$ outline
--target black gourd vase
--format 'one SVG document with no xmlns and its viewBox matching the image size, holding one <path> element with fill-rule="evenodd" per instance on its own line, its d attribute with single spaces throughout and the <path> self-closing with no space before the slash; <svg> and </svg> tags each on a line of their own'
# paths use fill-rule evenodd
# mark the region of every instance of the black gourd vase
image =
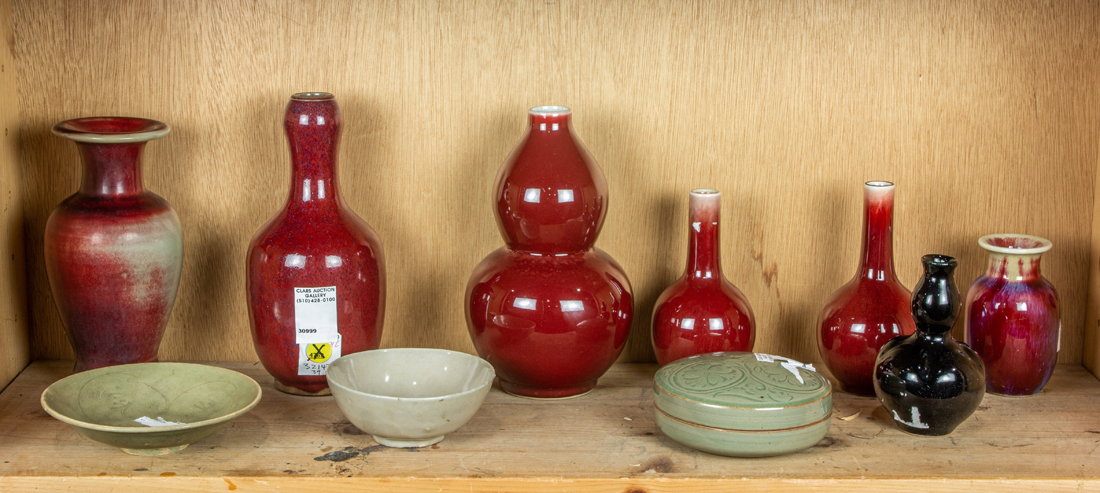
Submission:
<svg viewBox="0 0 1100 493">
<path fill-rule="evenodd" d="M 985 369 L 980 357 L 969 347 L 954 340 L 950 333 L 959 315 L 961 303 L 959 291 L 953 277 L 957 262 L 955 258 L 943 255 L 925 255 L 922 259 L 924 273 L 913 294 L 911 308 L 917 330 L 913 335 L 896 337 L 883 346 L 877 357 L 874 385 L 876 395 L 902 431 L 918 435 L 935 436 L 947 435 L 972 414 L 982 401 L 985 391 Z"/>
</svg>

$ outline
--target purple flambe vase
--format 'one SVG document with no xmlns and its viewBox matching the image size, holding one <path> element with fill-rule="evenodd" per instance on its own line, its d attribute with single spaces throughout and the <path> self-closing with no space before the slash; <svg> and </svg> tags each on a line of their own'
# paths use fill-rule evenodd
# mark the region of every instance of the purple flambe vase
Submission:
<svg viewBox="0 0 1100 493">
<path fill-rule="evenodd" d="M 981 357 L 986 367 L 987 391 L 995 394 L 1021 396 L 1038 393 L 1050 378 L 1055 366 L 1060 343 L 1060 315 L 1058 295 L 1054 287 L 1040 274 L 1041 255 L 1052 248 L 1052 243 L 1046 239 L 1025 235 L 999 234 L 979 238 L 979 245 L 990 253 L 987 271 L 970 286 L 966 303 L 966 341 Z"/>
</svg>

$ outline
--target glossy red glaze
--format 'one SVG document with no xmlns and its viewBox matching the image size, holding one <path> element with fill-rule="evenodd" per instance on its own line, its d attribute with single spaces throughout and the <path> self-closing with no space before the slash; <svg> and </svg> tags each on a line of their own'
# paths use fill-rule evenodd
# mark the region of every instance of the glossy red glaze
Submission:
<svg viewBox="0 0 1100 493">
<path fill-rule="evenodd" d="M 501 168 L 496 184 L 498 226 L 508 246 L 492 253 L 476 267 L 466 290 L 467 322 L 477 352 L 494 366 L 504 391 L 529 397 L 556 398 L 579 395 L 592 389 L 625 347 L 634 308 L 630 283 L 619 265 L 605 253 L 593 247 L 606 211 L 607 187 L 599 167 L 573 133 L 568 108 L 542 107 L 531 110 L 529 130 Z"/>
<path fill-rule="evenodd" d="M 1059 348 L 1060 326 L 1059 298 L 1055 289 L 1040 273 L 1041 254 L 1051 248 L 1050 241 L 1039 238 L 1016 235 L 993 235 L 981 238 L 979 244 L 990 251 L 988 270 L 971 285 L 966 300 L 966 341 L 981 357 L 986 367 L 986 391 L 1004 395 L 1031 395 L 1039 392 L 1053 374 Z"/>
<path fill-rule="evenodd" d="M 689 249 L 686 271 L 683 276 L 665 290 L 658 299 L 654 310 L 652 324 L 652 340 L 658 363 L 663 365 L 681 358 L 706 353 L 725 351 L 752 351 L 755 338 L 755 322 L 752 310 L 743 294 L 722 275 L 720 257 L 720 193 L 713 190 L 694 190 L 690 197 Z"/>
<path fill-rule="evenodd" d="M 911 293 L 897 279 L 894 268 L 892 245 L 892 230 L 894 185 L 887 182 L 868 182 L 865 186 L 865 210 L 860 269 L 852 280 L 832 294 L 826 303 L 819 318 L 818 346 L 821 357 L 844 391 L 862 396 L 874 396 L 874 381 L 875 361 L 881 347 L 893 337 L 914 334 L 915 326 L 910 310 Z"/>
<path fill-rule="evenodd" d="M 381 244 L 375 232 L 346 205 L 337 188 L 336 161 L 342 122 L 341 110 L 330 93 L 303 93 L 294 95 L 287 107 L 284 124 L 291 151 L 292 179 L 290 195 L 284 208 L 257 233 L 249 246 L 247 282 L 250 321 L 255 348 L 264 366 L 276 379 L 277 389 L 296 394 L 321 395 L 329 393 L 325 375 L 299 375 L 299 345 L 296 341 L 295 288 L 336 287 L 337 318 L 342 355 L 378 348 L 383 328 L 385 292 L 384 256 Z"/>
<path fill-rule="evenodd" d="M 156 361 L 159 345 L 173 305 L 181 276 L 183 244 L 179 218 L 165 200 L 144 188 L 141 172 L 143 151 L 146 142 L 168 134 L 168 126 L 160 122 L 138 118 L 100 117 L 65 121 L 54 126 L 54 133 L 77 142 L 83 164 L 83 175 L 80 190 L 66 199 L 54 210 L 47 222 L 44 241 L 46 267 L 54 299 L 76 355 L 76 371 L 122 364 Z"/>
</svg>

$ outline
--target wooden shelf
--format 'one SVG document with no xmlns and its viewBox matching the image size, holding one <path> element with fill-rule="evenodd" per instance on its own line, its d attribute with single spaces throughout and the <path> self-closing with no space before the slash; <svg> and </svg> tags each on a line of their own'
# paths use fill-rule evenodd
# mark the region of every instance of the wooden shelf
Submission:
<svg viewBox="0 0 1100 493">
<path fill-rule="evenodd" d="M 832 428 L 827 438 L 803 453 L 764 459 L 732 459 L 694 451 L 667 438 L 654 426 L 651 388 L 653 365 L 616 364 L 592 394 L 571 400 L 544 402 L 514 397 L 494 389 L 472 422 L 434 447 L 410 450 L 383 448 L 349 424 L 331 398 L 292 397 L 272 389 L 272 379 L 258 363 L 240 362 L 218 364 L 255 377 L 264 387 L 263 401 L 250 413 L 231 423 L 227 428 L 177 454 L 158 457 L 133 457 L 85 438 L 41 410 L 38 397 L 47 385 L 69 374 L 71 362 L 39 361 L 26 368 L 0 397 L 0 492 L 62 487 L 74 491 L 107 491 L 140 486 L 158 491 L 394 491 L 489 491 L 646 492 L 735 489 L 739 491 L 908 491 L 1100 491 L 1100 382 L 1080 366 L 1060 366 L 1043 394 L 1025 399 L 987 395 L 979 411 L 949 437 L 920 438 L 899 432 L 875 399 L 835 394 Z"/>
</svg>

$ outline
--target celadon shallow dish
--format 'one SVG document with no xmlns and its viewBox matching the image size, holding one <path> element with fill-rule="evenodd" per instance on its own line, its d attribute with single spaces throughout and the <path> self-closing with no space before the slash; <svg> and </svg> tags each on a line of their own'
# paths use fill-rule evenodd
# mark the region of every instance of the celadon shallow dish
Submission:
<svg viewBox="0 0 1100 493">
<path fill-rule="evenodd" d="M 259 403 L 262 392 L 257 382 L 241 373 L 221 368 L 196 364 L 166 362 L 120 365 L 81 372 L 60 380 L 49 386 L 41 395 L 41 406 L 53 417 L 72 426 L 85 436 L 98 442 L 117 447 L 130 454 L 151 456 L 177 452 L 219 430 L 231 420 L 246 413 Z"/>
<path fill-rule="evenodd" d="M 372 435 L 378 443 L 386 446 L 408 448 L 429 446 L 443 440 L 445 436 L 461 427 L 475 415 L 491 388 L 495 375 L 493 367 L 484 359 L 464 353 L 438 349 L 400 348 L 363 351 L 339 358 L 327 368 L 327 381 L 340 409 L 357 428 Z"/>
<path fill-rule="evenodd" d="M 692 448 L 719 455 L 742 457 L 762 457 L 792 453 L 812 446 L 828 434 L 832 409 L 832 391 L 830 382 L 808 365 L 783 357 L 748 352 L 726 352 L 699 355 L 681 359 L 664 366 L 655 375 L 655 413 L 657 426 L 669 437 Z"/>
</svg>

